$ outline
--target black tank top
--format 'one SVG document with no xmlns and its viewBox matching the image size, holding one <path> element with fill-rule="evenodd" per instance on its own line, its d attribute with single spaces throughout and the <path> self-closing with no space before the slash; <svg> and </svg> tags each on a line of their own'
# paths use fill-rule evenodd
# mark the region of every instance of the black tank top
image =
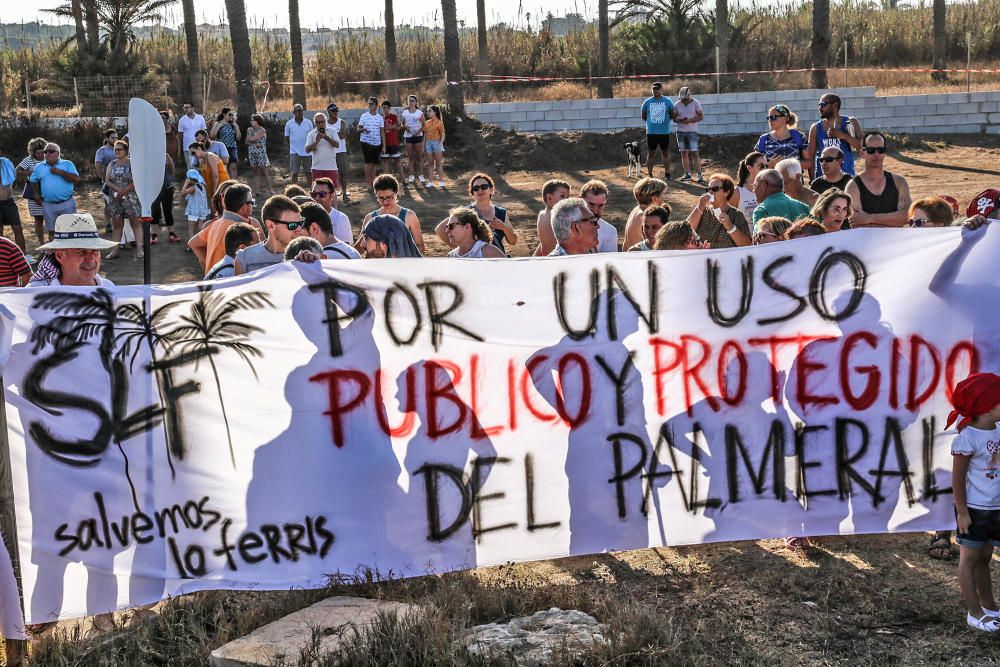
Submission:
<svg viewBox="0 0 1000 667">
<path fill-rule="evenodd" d="M 863 211 L 870 214 L 895 213 L 898 209 L 899 194 L 892 174 L 884 171 L 885 185 L 881 194 L 875 195 L 865 186 L 859 174 L 852 179 L 858 187 Z"/>
</svg>

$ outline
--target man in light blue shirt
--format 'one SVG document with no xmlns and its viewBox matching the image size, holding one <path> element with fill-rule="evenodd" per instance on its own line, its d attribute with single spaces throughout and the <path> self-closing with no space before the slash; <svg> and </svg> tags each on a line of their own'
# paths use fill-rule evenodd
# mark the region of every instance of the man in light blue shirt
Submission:
<svg viewBox="0 0 1000 667">
<path fill-rule="evenodd" d="M 665 170 L 665 180 L 670 180 L 669 138 L 673 130 L 671 121 L 677 116 L 672 100 L 662 95 L 662 83 L 654 82 L 651 87 L 652 96 L 644 101 L 641 108 L 641 115 L 646 124 L 647 144 L 648 148 L 647 165 L 648 175 L 652 178 L 656 150 L 660 150 L 663 159 Z"/>
<path fill-rule="evenodd" d="M 55 222 L 59 215 L 77 213 L 76 203 L 73 198 L 75 185 L 79 182 L 80 176 L 74 164 L 67 160 L 61 159 L 61 149 L 57 144 L 48 143 L 44 150 L 45 161 L 35 166 L 29 179 L 30 182 L 35 184 L 35 200 L 43 209 L 45 225 L 50 241 L 54 239 Z"/>
</svg>

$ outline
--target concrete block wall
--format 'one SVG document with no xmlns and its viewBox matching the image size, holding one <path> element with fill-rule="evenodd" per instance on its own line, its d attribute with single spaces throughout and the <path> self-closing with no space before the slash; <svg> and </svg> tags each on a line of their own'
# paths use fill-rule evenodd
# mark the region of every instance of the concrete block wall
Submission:
<svg viewBox="0 0 1000 667">
<path fill-rule="evenodd" d="M 880 97 L 874 87 L 831 89 L 843 99 L 843 112 L 858 118 L 863 128 L 910 133 L 983 133 L 1000 134 L 1000 91 Z M 522 132 L 582 131 L 611 132 L 629 129 L 640 130 L 643 126 L 639 111 L 643 98 L 624 98 L 608 100 L 593 99 L 562 102 L 533 102 L 468 104 L 467 111 L 483 122 Z M 705 109 L 705 118 L 699 126 L 699 133 L 707 135 L 758 134 L 767 132 L 766 111 L 775 104 L 784 103 L 799 116 L 799 127 L 804 133 L 817 118 L 816 103 L 825 90 L 798 90 L 696 95 Z"/>
</svg>

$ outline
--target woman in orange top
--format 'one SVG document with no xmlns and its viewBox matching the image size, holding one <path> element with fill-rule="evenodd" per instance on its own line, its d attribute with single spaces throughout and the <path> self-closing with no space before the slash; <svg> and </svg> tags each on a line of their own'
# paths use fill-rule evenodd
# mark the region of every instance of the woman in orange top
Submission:
<svg viewBox="0 0 1000 667">
<path fill-rule="evenodd" d="M 194 142 L 189 145 L 190 154 L 198 160 L 199 169 L 205 182 L 206 192 L 211 196 L 222 182 L 229 179 L 228 171 L 218 156 L 206 150 L 203 144 Z M 221 215 L 221 211 L 215 210 L 214 215 Z"/>
<path fill-rule="evenodd" d="M 427 118 L 423 124 L 425 160 L 425 167 L 429 181 L 429 186 L 434 187 L 434 173 L 438 173 L 438 187 L 445 187 L 443 161 L 445 129 L 439 105 L 430 105 L 427 110 Z"/>
</svg>

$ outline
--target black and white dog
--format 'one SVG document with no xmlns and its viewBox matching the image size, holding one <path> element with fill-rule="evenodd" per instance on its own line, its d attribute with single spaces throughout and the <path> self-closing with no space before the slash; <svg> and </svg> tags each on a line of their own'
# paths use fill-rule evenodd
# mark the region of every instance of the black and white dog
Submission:
<svg viewBox="0 0 1000 667">
<path fill-rule="evenodd" d="M 626 142 L 624 146 L 628 164 L 628 168 L 627 177 L 632 177 L 634 171 L 636 179 L 641 178 L 641 154 L 640 141 Z"/>
</svg>

